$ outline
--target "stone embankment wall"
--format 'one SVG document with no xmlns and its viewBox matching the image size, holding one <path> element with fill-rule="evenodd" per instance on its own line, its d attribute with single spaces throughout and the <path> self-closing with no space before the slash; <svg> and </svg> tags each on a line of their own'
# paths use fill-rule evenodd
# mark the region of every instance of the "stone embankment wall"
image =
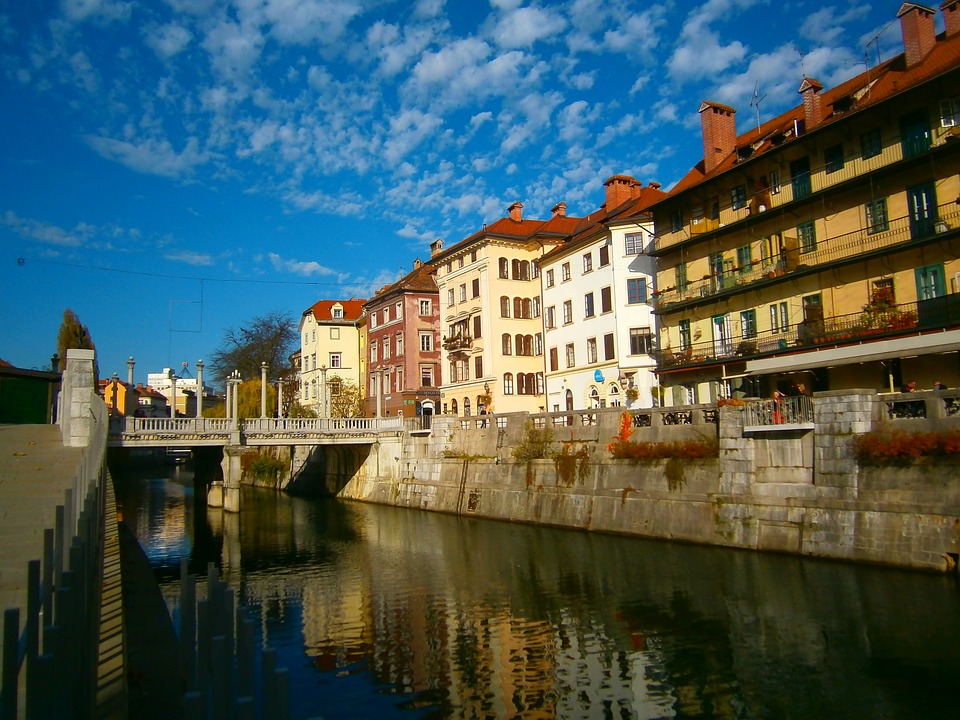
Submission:
<svg viewBox="0 0 960 720">
<path fill-rule="evenodd" d="M 400 445 L 395 439 L 374 446 L 359 470 L 344 486 L 339 496 L 369 502 L 482 517 L 677 540 L 748 549 L 774 551 L 942 571 L 955 569 L 960 546 L 960 477 L 955 466 L 860 468 L 852 452 L 854 435 L 882 427 L 912 430 L 960 429 L 960 417 L 948 417 L 942 409 L 950 400 L 934 394 L 927 398 L 929 420 L 890 420 L 888 401 L 870 390 L 818 393 L 812 423 L 761 428 L 745 425 L 745 408 L 735 406 L 649 409 L 629 440 L 655 442 L 706 436 L 720 439 L 718 459 L 642 461 L 612 459 L 606 447 L 619 428 L 620 410 L 465 418 L 436 417 L 430 434 L 408 434 Z M 515 462 L 511 456 L 530 420 L 553 427 L 553 451 L 583 452 L 585 460 Z"/>
</svg>

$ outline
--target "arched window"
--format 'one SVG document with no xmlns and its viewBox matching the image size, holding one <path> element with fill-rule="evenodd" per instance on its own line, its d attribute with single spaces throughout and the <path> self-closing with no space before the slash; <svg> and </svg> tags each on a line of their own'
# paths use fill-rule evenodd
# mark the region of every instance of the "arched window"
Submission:
<svg viewBox="0 0 960 720">
<path fill-rule="evenodd" d="M 506 296 L 501 296 L 500 301 L 500 307 L 501 317 L 510 318 L 510 298 Z"/>
<path fill-rule="evenodd" d="M 592 408 L 596 408 L 600 407 L 600 401 L 598 389 L 594 386 L 591 386 L 590 391 L 590 402 Z"/>
<path fill-rule="evenodd" d="M 611 383 L 608 390 L 608 395 L 609 405 L 612 407 L 617 407 L 621 406 L 620 389 L 616 383 Z"/>
<path fill-rule="evenodd" d="M 463 413 L 465 417 L 469 417 L 471 414 L 471 407 L 470 400 L 467 396 L 463 400 Z"/>
<path fill-rule="evenodd" d="M 512 373 L 505 373 L 503 377 L 503 391 L 504 395 L 512 395 L 514 392 L 514 382 Z"/>
<path fill-rule="evenodd" d="M 573 404 L 573 395 L 572 391 L 568 389 L 565 394 L 565 408 L 567 411 L 571 411 L 574 409 Z"/>
<path fill-rule="evenodd" d="M 450 405 L 451 413 L 454 415 L 458 415 L 458 404 L 456 399 L 452 399 Z"/>
<path fill-rule="evenodd" d="M 509 279 L 509 263 L 507 258 L 501 257 L 499 260 L 499 277 L 503 279 Z"/>
<path fill-rule="evenodd" d="M 524 335 L 517 334 L 515 337 L 515 344 L 516 354 L 519 356 L 525 355 L 523 337 L 524 339 Z"/>
<path fill-rule="evenodd" d="M 528 298 L 524 298 L 522 301 L 522 317 L 529 320 L 532 316 L 532 300 Z"/>
<path fill-rule="evenodd" d="M 520 261 L 517 259 L 512 259 L 512 276 L 514 280 L 520 279 Z"/>
<path fill-rule="evenodd" d="M 517 373 L 517 395 L 524 395 L 528 394 L 527 383 L 527 375 L 523 373 Z"/>
<path fill-rule="evenodd" d="M 523 318 L 523 313 L 522 298 L 516 297 L 513 300 L 513 309 L 515 318 Z"/>
<path fill-rule="evenodd" d="M 511 336 L 507 333 L 502 334 L 502 355 L 512 355 L 512 343 Z"/>
<path fill-rule="evenodd" d="M 530 264 L 527 260 L 520 261 L 520 280 L 530 280 Z"/>
</svg>

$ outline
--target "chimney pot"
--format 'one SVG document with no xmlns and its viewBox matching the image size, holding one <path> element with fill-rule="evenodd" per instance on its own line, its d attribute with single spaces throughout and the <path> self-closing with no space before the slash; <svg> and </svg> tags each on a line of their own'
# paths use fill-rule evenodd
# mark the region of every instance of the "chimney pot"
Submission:
<svg viewBox="0 0 960 720">
<path fill-rule="evenodd" d="M 648 184 L 648 187 L 655 189 L 659 189 L 661 186 L 660 182 L 652 181 Z"/>
<path fill-rule="evenodd" d="M 513 203 L 508 209 L 509 218 L 516 222 L 522 222 L 522 211 L 523 205 L 519 201 Z"/>
<path fill-rule="evenodd" d="M 626 175 L 614 175 L 603 182 L 606 190 L 605 207 L 607 212 L 611 212 L 625 202 L 634 198 L 634 192 L 633 187 L 638 183 L 633 177 Z"/>
<path fill-rule="evenodd" d="M 907 68 L 912 67 L 924 59 L 936 43 L 936 33 L 934 23 L 934 12 L 931 8 L 914 3 L 904 2 L 896 16 L 900 19 L 904 48 L 904 52 Z"/>
<path fill-rule="evenodd" d="M 701 123 L 704 153 L 704 172 L 709 174 L 726 157 L 734 151 L 736 142 L 735 108 L 708 101 L 703 101 L 698 111 L 701 116 Z"/>
<path fill-rule="evenodd" d="M 431 253 L 431 257 L 435 256 L 442 250 L 443 246 L 443 241 L 441 238 L 437 238 L 436 240 L 431 243 L 430 247 Z"/>
<path fill-rule="evenodd" d="M 947 0 L 940 5 L 940 9 L 944 17 L 946 36 L 950 37 L 960 32 L 960 0 Z"/>
<path fill-rule="evenodd" d="M 554 206 L 551 210 L 554 216 L 566 217 L 567 204 L 563 202 L 560 202 Z"/>
<path fill-rule="evenodd" d="M 416 270 L 421 268 L 423 264 L 421 260 L 417 257 L 414 261 L 413 265 L 413 269 Z"/>
</svg>

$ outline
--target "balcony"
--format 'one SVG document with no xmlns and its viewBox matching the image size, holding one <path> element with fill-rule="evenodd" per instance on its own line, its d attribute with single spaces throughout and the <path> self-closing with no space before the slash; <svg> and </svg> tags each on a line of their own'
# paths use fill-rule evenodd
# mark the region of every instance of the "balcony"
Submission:
<svg viewBox="0 0 960 720">
<path fill-rule="evenodd" d="M 960 128 L 936 128 L 932 129 L 932 143 L 926 142 L 917 148 L 909 147 L 905 154 L 903 139 L 898 136 L 890 139 L 889 143 L 876 155 L 866 158 L 852 152 L 844 157 L 842 168 L 833 162 L 816 166 L 794 178 L 785 178 L 775 187 L 763 189 L 749 198 L 747 207 L 735 210 L 730 205 L 722 206 L 718 220 L 706 221 L 702 216 L 693 218 L 681 229 L 656 237 L 654 247 L 657 253 L 703 236 L 720 228 L 730 228 L 756 216 L 851 181 L 855 181 L 868 174 L 926 154 L 931 151 L 949 144 L 955 148 L 960 146 Z M 758 210 L 762 204 L 764 211 Z"/>
<path fill-rule="evenodd" d="M 444 337 L 442 341 L 442 346 L 445 351 L 452 355 L 457 354 L 465 354 L 469 352 L 472 347 L 472 337 L 468 335 L 455 334 L 449 337 Z"/>
<path fill-rule="evenodd" d="M 706 342 L 694 343 L 678 351 L 663 350 L 655 353 L 658 370 L 687 367 L 710 363 L 770 356 L 804 349 L 856 344 L 866 340 L 887 338 L 924 331 L 960 326 L 960 292 L 940 297 L 878 309 L 871 309 L 867 306 L 859 312 L 799 323 L 784 331 L 759 333 L 748 337 L 737 335 Z"/>
<path fill-rule="evenodd" d="M 849 259 L 861 260 L 867 255 L 943 234 L 960 226 L 960 210 L 954 201 L 939 206 L 937 216 L 919 223 L 906 216 L 890 220 L 885 231 L 871 232 L 865 228 L 849 233 L 818 241 L 806 251 L 795 240 L 792 248 L 786 249 L 777 257 L 764 259 L 726 272 L 705 276 L 702 280 L 689 282 L 683 287 L 670 286 L 654 292 L 652 296 L 656 310 L 670 310 L 672 304 L 693 302 L 718 295 L 742 291 L 756 283 L 773 281 L 798 272 L 805 273 Z"/>
</svg>

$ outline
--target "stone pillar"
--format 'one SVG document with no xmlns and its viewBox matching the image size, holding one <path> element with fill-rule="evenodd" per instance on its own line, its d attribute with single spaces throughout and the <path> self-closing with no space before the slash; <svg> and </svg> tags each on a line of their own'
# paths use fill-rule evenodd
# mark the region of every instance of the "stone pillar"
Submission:
<svg viewBox="0 0 960 720">
<path fill-rule="evenodd" d="M 376 409 L 375 416 L 378 418 L 382 417 L 382 375 L 379 370 L 374 370 L 373 373 L 375 389 L 376 405 Z"/>
<path fill-rule="evenodd" d="M 232 416 L 235 420 L 239 421 L 239 404 L 238 399 L 239 389 L 239 385 L 241 381 L 237 379 L 234 385 L 234 389 L 232 397 Z"/>
<path fill-rule="evenodd" d="M 176 419 L 176 377 L 171 369 L 169 378 L 171 382 L 171 394 L 170 401 L 171 405 L 170 410 L 170 415 L 171 419 Z"/>
<path fill-rule="evenodd" d="M 223 509 L 228 512 L 240 512 L 240 487 L 242 471 L 241 458 L 244 450 L 243 446 L 235 445 L 224 446 L 224 455 L 222 463 L 222 467 L 224 480 L 223 485 Z"/>
<path fill-rule="evenodd" d="M 68 447 L 87 447 L 93 434 L 94 416 L 92 405 L 94 398 L 100 403 L 94 389 L 94 374 L 95 350 L 68 349 L 65 368 L 62 378 L 59 418 L 64 445 Z"/>
<path fill-rule="evenodd" d="M 196 418 L 202 418 L 204 388 L 203 381 L 203 372 L 204 364 L 201 358 L 197 362 L 197 385 L 196 408 Z"/>
<path fill-rule="evenodd" d="M 228 419 L 231 418 L 231 414 L 232 402 L 231 398 L 232 386 L 232 381 L 228 378 L 225 382 L 225 394 L 224 417 Z"/>
<path fill-rule="evenodd" d="M 815 445 L 814 450 L 814 482 L 816 486 L 837 488 L 845 499 L 856 499 L 858 492 L 859 467 L 853 452 L 854 436 L 871 431 L 875 422 L 880 419 L 883 406 L 874 389 L 850 389 L 835 391 L 817 392 L 814 398 Z"/>
<path fill-rule="evenodd" d="M 261 418 L 267 418 L 267 385 L 268 365 L 265 361 L 261 363 Z"/>
<path fill-rule="evenodd" d="M 281 377 L 277 384 L 277 417 L 279 418 L 283 417 L 283 406 L 282 397 L 283 381 Z"/>
<path fill-rule="evenodd" d="M 134 369 L 135 361 L 133 357 L 134 356 L 130 356 L 127 361 L 128 374 L 127 377 L 127 382 L 132 388 L 134 385 Z"/>
<path fill-rule="evenodd" d="M 325 418 L 329 416 L 327 401 L 327 392 L 326 379 L 327 367 L 323 364 L 320 368 L 321 374 L 321 385 L 320 389 L 321 393 L 321 411 L 320 415 Z"/>
</svg>

